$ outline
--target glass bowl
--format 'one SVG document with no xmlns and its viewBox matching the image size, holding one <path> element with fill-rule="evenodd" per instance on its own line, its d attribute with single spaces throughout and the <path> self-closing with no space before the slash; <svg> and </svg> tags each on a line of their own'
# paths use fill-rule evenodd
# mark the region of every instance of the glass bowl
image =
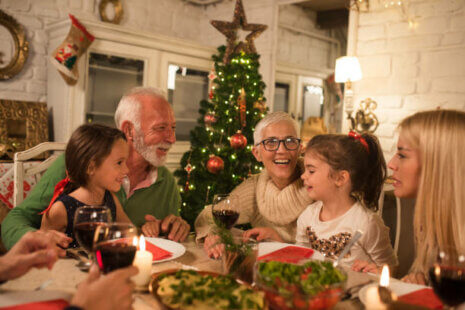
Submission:
<svg viewBox="0 0 465 310">
<path fill-rule="evenodd" d="M 284 263 L 275 261 L 261 262 L 256 263 L 254 269 L 254 281 L 256 286 L 265 293 L 265 296 L 269 303 L 271 309 L 296 309 L 300 310 L 315 309 L 330 309 L 338 303 L 344 291 L 347 280 L 347 274 L 339 267 L 333 267 L 332 262 L 320 261 L 311 260 L 301 264 Z"/>
</svg>

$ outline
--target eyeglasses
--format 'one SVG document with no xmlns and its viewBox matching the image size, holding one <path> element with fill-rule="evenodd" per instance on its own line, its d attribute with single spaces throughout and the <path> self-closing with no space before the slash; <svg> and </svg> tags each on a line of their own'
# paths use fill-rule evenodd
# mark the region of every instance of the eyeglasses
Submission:
<svg viewBox="0 0 465 310">
<path fill-rule="evenodd" d="M 272 138 L 266 139 L 256 144 L 257 146 L 262 143 L 266 151 L 275 151 L 279 149 L 281 143 L 282 141 L 284 145 L 287 150 L 296 150 L 300 145 L 300 139 L 291 137 L 287 137 L 289 138 L 282 139 Z"/>
</svg>

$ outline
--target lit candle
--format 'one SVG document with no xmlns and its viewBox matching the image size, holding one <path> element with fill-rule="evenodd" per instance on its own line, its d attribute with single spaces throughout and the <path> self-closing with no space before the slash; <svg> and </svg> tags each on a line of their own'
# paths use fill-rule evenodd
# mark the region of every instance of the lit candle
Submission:
<svg viewBox="0 0 465 310">
<path fill-rule="evenodd" d="M 145 286 L 149 283 L 151 276 L 152 264 L 152 260 L 153 256 L 151 252 L 145 250 L 145 240 L 142 235 L 139 240 L 139 249 L 136 253 L 133 265 L 137 267 L 139 271 L 137 275 L 134 276 L 130 279 L 138 286 Z M 136 243 L 137 245 L 137 238 Z"/>
<path fill-rule="evenodd" d="M 376 310 L 383 310 L 387 309 L 389 304 L 396 299 L 395 295 L 389 290 L 389 279 L 390 281 L 389 269 L 387 265 L 384 265 L 382 271 L 380 279 L 379 286 L 372 286 L 367 289 L 366 294 L 366 308 Z"/>
</svg>

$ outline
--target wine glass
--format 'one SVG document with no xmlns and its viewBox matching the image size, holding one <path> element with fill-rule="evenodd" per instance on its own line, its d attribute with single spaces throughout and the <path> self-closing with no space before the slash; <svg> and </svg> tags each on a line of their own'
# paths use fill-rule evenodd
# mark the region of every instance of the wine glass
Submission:
<svg viewBox="0 0 465 310">
<path fill-rule="evenodd" d="M 96 260 L 101 271 L 106 274 L 116 269 L 123 268 L 132 265 L 137 249 L 137 230 L 135 226 L 129 223 L 118 223 L 116 222 L 103 225 L 97 228 L 95 236 L 94 249 Z"/>
<path fill-rule="evenodd" d="M 214 196 L 212 204 L 212 214 L 215 221 L 216 225 L 223 227 L 227 229 L 231 229 L 239 218 L 239 212 L 237 212 L 237 206 L 239 202 L 239 197 L 234 194 L 219 194 Z"/>
<path fill-rule="evenodd" d="M 78 208 L 75 212 L 74 219 L 74 234 L 79 245 L 86 251 L 90 258 L 92 258 L 92 251 L 94 243 L 94 238 L 97 227 L 111 222 L 112 220 L 111 213 L 109 208 L 105 206 L 83 206 Z"/>
<path fill-rule="evenodd" d="M 437 260 L 430 269 L 429 272 L 430 280 L 435 293 L 441 300 L 444 304 L 452 308 L 465 303 L 465 257 L 464 253 L 459 253 L 456 249 L 447 247 L 440 250 Z"/>
</svg>

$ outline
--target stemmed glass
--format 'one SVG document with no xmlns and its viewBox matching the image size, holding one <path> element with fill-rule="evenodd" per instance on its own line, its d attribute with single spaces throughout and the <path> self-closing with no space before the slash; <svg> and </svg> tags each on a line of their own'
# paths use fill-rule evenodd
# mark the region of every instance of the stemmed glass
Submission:
<svg viewBox="0 0 465 310">
<path fill-rule="evenodd" d="M 94 243 L 96 229 L 100 226 L 110 223 L 112 220 L 111 213 L 109 208 L 105 206 L 83 206 L 78 208 L 75 212 L 74 221 L 74 234 L 79 244 L 87 253 L 92 260 L 92 251 Z"/>
<path fill-rule="evenodd" d="M 430 267 L 429 274 L 430 278 L 435 294 L 440 298 L 443 303 L 452 309 L 461 305 L 465 307 L 465 253 L 458 253 L 457 250 L 451 247 L 447 247 L 440 250 L 437 260 L 431 268 Z"/>
<path fill-rule="evenodd" d="M 239 212 L 236 211 L 239 199 L 238 195 L 232 194 L 219 194 L 215 195 L 212 203 L 212 214 L 216 224 L 227 229 L 231 229 L 237 221 L 239 217 Z"/>
<path fill-rule="evenodd" d="M 132 265 L 137 249 L 137 230 L 135 226 L 129 223 L 110 223 L 98 227 L 95 235 L 94 250 L 98 265 L 103 273 L 108 273 L 116 269 L 123 268 Z"/>
</svg>

